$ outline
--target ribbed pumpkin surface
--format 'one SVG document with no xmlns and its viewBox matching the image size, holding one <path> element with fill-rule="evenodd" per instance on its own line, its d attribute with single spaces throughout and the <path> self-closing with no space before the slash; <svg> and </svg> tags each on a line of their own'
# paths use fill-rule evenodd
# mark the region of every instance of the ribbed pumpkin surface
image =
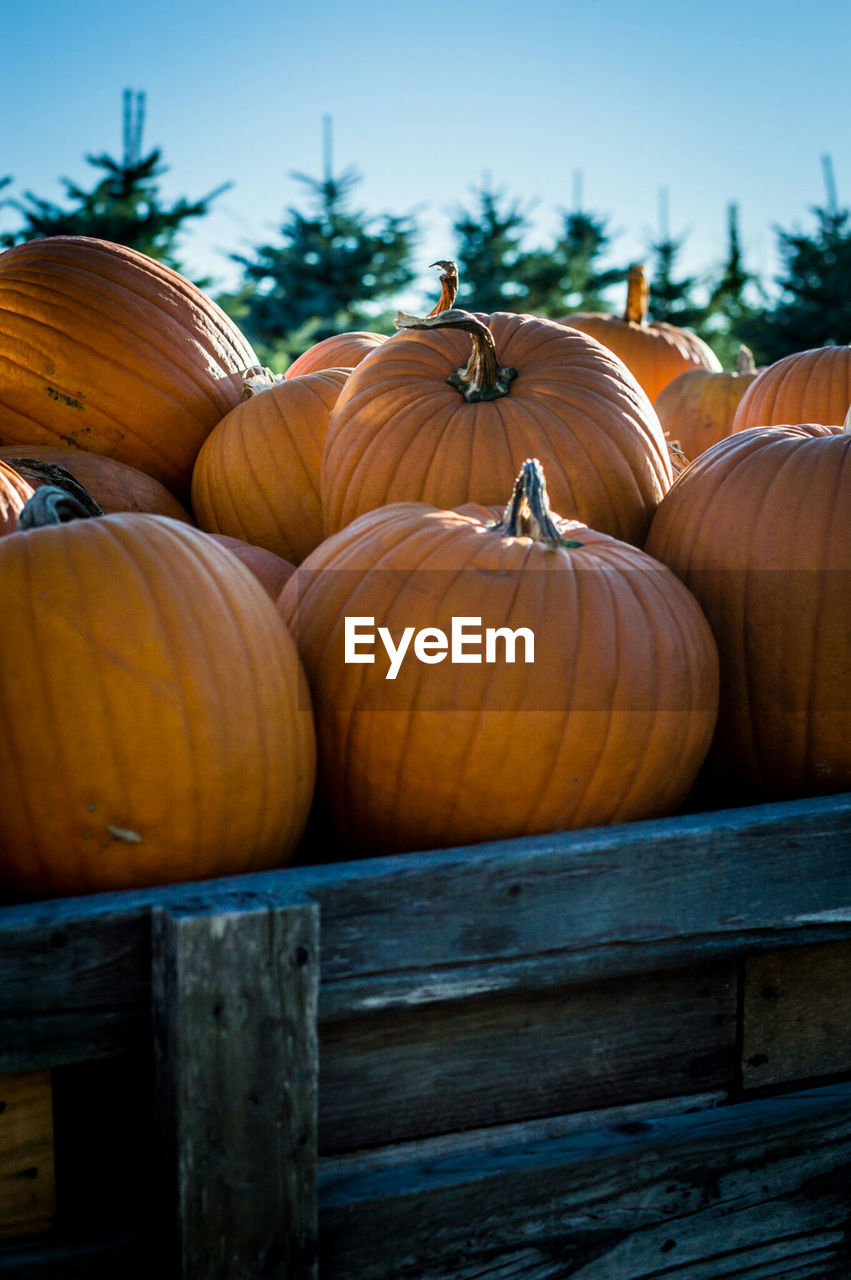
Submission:
<svg viewBox="0 0 851 1280">
<path fill-rule="evenodd" d="M 272 603 L 248 570 L 196 529 L 150 515 L 112 515 L 9 535 L 0 541 L 0 611 L 15 624 L 0 627 L 0 882 L 29 894 L 76 893 L 228 874 L 282 864 L 292 852 L 306 819 L 314 778 L 314 741 L 309 699 L 294 646 Z"/>
<path fill-rule="evenodd" d="M 363 516 L 319 546 L 285 588 L 278 605 L 297 636 L 316 706 L 323 793 L 345 837 L 367 850 L 384 851 L 426 848 L 646 817 L 671 811 L 688 791 L 708 746 L 717 708 L 717 658 L 709 629 L 696 604 L 671 574 L 637 549 L 574 523 L 568 532 L 582 547 L 555 549 L 527 537 L 503 538 L 475 518 L 414 504 L 398 504 Z M 535 635 L 534 662 L 425 665 L 409 653 L 395 680 L 386 680 L 388 662 L 377 640 L 373 665 L 344 662 L 345 617 L 373 619 L 398 641 L 405 627 L 442 629 L 448 636 L 454 617 L 482 617 L 484 626 L 531 627 Z"/>
<path fill-rule="evenodd" d="M 757 372 L 715 371 L 704 369 L 693 369 L 680 374 L 667 385 L 656 398 L 654 405 L 663 428 L 669 438 L 677 442 L 687 458 L 691 460 L 731 433 L 735 414 L 741 400 L 757 376 Z"/>
<path fill-rule="evenodd" d="M 351 331 L 328 337 L 313 345 L 295 359 L 285 373 L 287 379 L 322 370 L 341 367 L 350 368 L 355 366 L 375 348 L 386 341 L 386 336 L 367 331 Z"/>
<path fill-rule="evenodd" d="M 720 372 L 720 362 L 708 345 L 696 335 L 678 326 L 663 322 L 640 323 L 609 314 L 573 313 L 562 317 L 561 323 L 592 335 L 618 356 L 631 371 L 652 402 L 677 375 L 698 367 Z"/>
<path fill-rule="evenodd" d="M 199 526 L 209 532 L 226 534 L 259 546 L 297 564 L 323 539 L 323 523 L 320 496 L 320 468 L 330 415 L 348 375 L 348 370 L 330 369 L 278 382 L 242 401 L 217 425 L 200 451 L 192 477 L 192 505 Z"/>
<path fill-rule="evenodd" d="M 63 466 L 88 491 L 105 513 L 137 511 L 168 516 L 175 519 L 190 522 L 188 513 L 169 490 L 157 480 L 136 468 L 103 455 L 65 446 L 12 445 L 0 447 L 0 459 L 9 462 L 13 459 L 23 457 Z"/>
<path fill-rule="evenodd" d="M 241 397 L 241 371 L 258 362 L 253 350 L 227 316 L 197 288 L 174 271 L 131 249 L 84 237 L 54 237 L 18 245 L 0 255 L 0 444 L 71 445 L 117 458 L 154 476 L 180 496 L 187 495 L 192 464 L 208 432 Z"/>
<path fill-rule="evenodd" d="M 700 601 L 718 643 L 721 666 L 721 701 L 712 758 L 718 774 L 753 797 L 782 799 L 851 787 L 851 683 L 851 436 L 824 427 L 803 425 L 751 429 L 724 440 L 698 458 L 676 482 L 655 515 L 645 549 L 672 568 Z"/>
<path fill-rule="evenodd" d="M 795 423 L 816 423 L 841 427 L 851 406 L 851 346 L 812 349 L 789 355 L 762 370 L 741 401 L 734 420 L 733 429 L 736 433 L 752 427 Z"/>
<path fill-rule="evenodd" d="M 673 480 L 663 435 L 653 408 L 624 365 L 595 341 L 555 323 L 530 316 L 499 313 L 484 318 L 493 335 L 500 364 L 519 370 L 506 397 L 472 404 L 445 380 L 470 358 L 470 337 L 448 330 L 399 332 L 352 372 L 331 416 L 323 461 L 322 496 L 326 533 L 334 532 L 365 512 L 394 501 L 422 501 L 447 509 L 469 502 L 504 504 L 506 476 L 516 475 L 526 457 L 537 457 L 543 465 L 554 510 L 630 542 L 643 541 L 653 510 Z"/>
</svg>

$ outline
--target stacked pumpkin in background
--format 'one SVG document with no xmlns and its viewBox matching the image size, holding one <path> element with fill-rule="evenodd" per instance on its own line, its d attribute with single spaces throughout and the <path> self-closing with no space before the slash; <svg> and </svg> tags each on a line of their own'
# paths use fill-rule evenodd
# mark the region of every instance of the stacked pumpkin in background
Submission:
<svg viewBox="0 0 851 1280">
<path fill-rule="evenodd" d="M 648 396 L 684 367 L 718 378 L 714 356 L 636 315 L 609 327 L 659 347 L 652 372 L 634 376 L 619 357 L 579 327 L 504 313 L 481 318 L 455 309 L 455 264 L 441 262 L 441 298 L 428 317 L 403 317 L 396 335 L 343 334 L 315 345 L 280 378 L 268 377 L 234 324 L 186 280 L 137 253 L 101 242 L 59 237 L 0 254 L 0 302 L 7 337 L 0 354 L 0 607 L 16 624 L 0 632 L 0 883 L 32 896 L 200 877 L 279 865 L 294 855 L 311 803 L 318 732 L 321 795 L 344 836 L 363 852 L 411 849 L 661 815 L 681 806 L 707 752 L 715 723 L 719 675 L 715 640 L 692 594 L 689 564 L 660 532 L 704 468 L 690 467 L 675 484 L 662 426 Z M 535 636 L 535 663 L 461 664 L 436 661 L 428 639 L 459 616 L 477 616 L 498 635 L 526 626 Z M 346 663 L 341 639 L 347 616 L 373 617 L 397 645 L 408 627 L 425 632 L 419 652 L 390 682 L 379 650 L 374 664 Z M 64 522 L 52 481 L 81 488 L 93 517 Z M 709 595 L 705 607 L 722 646 L 720 681 L 723 706 L 729 660 Z M 640 549 L 653 522 L 649 547 L 671 563 L 674 573 Z M 516 493 L 501 519 L 481 507 L 502 507 L 516 476 Z M 644 295 L 634 272 L 630 305 Z M 289 627 L 306 663 L 312 698 Z"/>
</svg>

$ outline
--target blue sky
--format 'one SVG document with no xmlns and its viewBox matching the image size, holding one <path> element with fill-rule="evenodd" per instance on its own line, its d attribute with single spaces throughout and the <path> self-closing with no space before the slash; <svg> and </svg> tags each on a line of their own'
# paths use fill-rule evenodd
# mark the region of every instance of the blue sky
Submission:
<svg viewBox="0 0 851 1280">
<path fill-rule="evenodd" d="M 417 256 L 423 289 L 432 287 L 426 264 L 451 252 L 451 217 L 485 178 L 528 206 L 533 225 L 527 243 L 546 242 L 563 208 L 572 206 L 575 173 L 581 172 L 584 208 L 609 217 L 617 262 L 641 257 L 658 226 L 659 188 L 667 188 L 671 231 L 687 234 L 681 268 L 705 273 L 724 253 L 727 202 L 737 200 L 747 263 L 770 278 L 776 267 L 772 224 L 811 226 L 810 207 L 824 198 L 821 155 L 831 154 L 841 202 L 851 204 L 851 115 L 848 86 L 851 10 L 847 0 L 696 4 L 666 0 L 498 4 L 363 0 L 358 4 L 243 5 L 156 0 L 136 10 L 105 0 L 69 5 L 66 0 L 16 4 L 4 22 L 5 66 L 0 87 L 0 115 L 5 123 L 0 172 L 15 178 L 11 193 L 61 198 L 60 175 L 88 184 L 94 174 L 83 155 L 121 150 L 121 95 L 126 87 L 147 92 L 146 149 L 160 145 L 170 170 L 161 183 L 167 196 L 197 198 L 229 179 L 233 184 L 181 245 L 187 270 L 224 286 L 237 279 L 226 255 L 273 237 L 287 205 L 304 199 L 291 171 L 321 172 L 322 116 L 333 117 L 335 167 L 360 170 L 357 204 L 369 211 L 416 212 L 423 230 Z M 18 215 L 0 209 L 0 229 L 12 230 Z"/>
</svg>

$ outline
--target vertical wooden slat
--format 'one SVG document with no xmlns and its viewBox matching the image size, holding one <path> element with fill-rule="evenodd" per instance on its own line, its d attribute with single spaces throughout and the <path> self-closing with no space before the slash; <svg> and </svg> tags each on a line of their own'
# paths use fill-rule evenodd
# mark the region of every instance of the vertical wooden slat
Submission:
<svg viewBox="0 0 851 1280">
<path fill-rule="evenodd" d="M 305 901 L 224 915 L 155 910 L 152 921 L 152 988 L 158 1108 L 168 1173 L 164 1211 L 173 1224 L 174 1274 L 181 1280 L 308 1280 L 316 1275 L 317 1078 L 318 906 Z"/>
<path fill-rule="evenodd" d="M 51 1074 L 48 1070 L 0 1077 L 0 1239 L 35 1234 L 48 1230 L 52 1223 L 55 1204 Z"/>
</svg>

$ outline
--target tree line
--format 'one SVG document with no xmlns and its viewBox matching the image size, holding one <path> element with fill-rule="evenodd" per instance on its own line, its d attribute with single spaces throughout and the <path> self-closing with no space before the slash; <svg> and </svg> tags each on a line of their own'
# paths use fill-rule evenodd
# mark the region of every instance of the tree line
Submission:
<svg viewBox="0 0 851 1280">
<path fill-rule="evenodd" d="M 352 168 L 335 174 L 330 158 L 330 123 L 327 119 L 323 176 L 296 175 L 304 191 L 304 204 L 287 208 L 275 238 L 245 254 L 230 255 L 242 270 L 239 288 L 216 299 L 239 324 L 266 363 L 281 370 L 306 347 L 328 335 L 352 328 L 391 332 L 397 297 L 412 284 L 418 228 L 415 215 L 367 214 L 353 197 L 360 178 Z M 780 268 L 772 294 L 744 262 L 735 201 L 728 204 L 727 239 L 722 265 L 702 283 L 678 269 L 683 242 L 664 228 L 648 246 L 649 318 L 692 328 L 714 348 L 725 367 L 734 367 L 741 343 L 750 347 L 759 365 L 769 363 L 792 351 L 851 342 L 851 210 L 839 206 L 829 160 L 825 158 L 826 199 L 809 210 L 815 223 L 809 230 L 775 228 Z M 513 310 L 561 318 L 573 311 L 608 311 L 630 264 L 609 265 L 613 240 L 608 217 L 578 207 L 562 211 L 556 236 L 544 247 L 526 247 L 531 222 L 521 203 L 488 182 L 474 189 L 472 205 L 455 210 L 451 251 L 460 271 L 459 305 L 482 311 Z M 166 171 L 160 147 L 143 153 L 144 94 L 124 92 L 123 149 L 120 159 L 104 153 L 85 157 L 99 175 L 89 188 L 64 179 L 65 203 L 58 204 L 27 192 L 22 199 L 0 198 L 21 220 L 17 228 L 0 236 L 0 247 L 56 234 L 90 235 L 125 244 L 181 270 L 177 241 L 186 224 L 207 214 L 228 183 L 196 200 L 164 201 L 159 180 Z M 12 179 L 0 177 L 0 189 L 9 187 Z"/>
</svg>

